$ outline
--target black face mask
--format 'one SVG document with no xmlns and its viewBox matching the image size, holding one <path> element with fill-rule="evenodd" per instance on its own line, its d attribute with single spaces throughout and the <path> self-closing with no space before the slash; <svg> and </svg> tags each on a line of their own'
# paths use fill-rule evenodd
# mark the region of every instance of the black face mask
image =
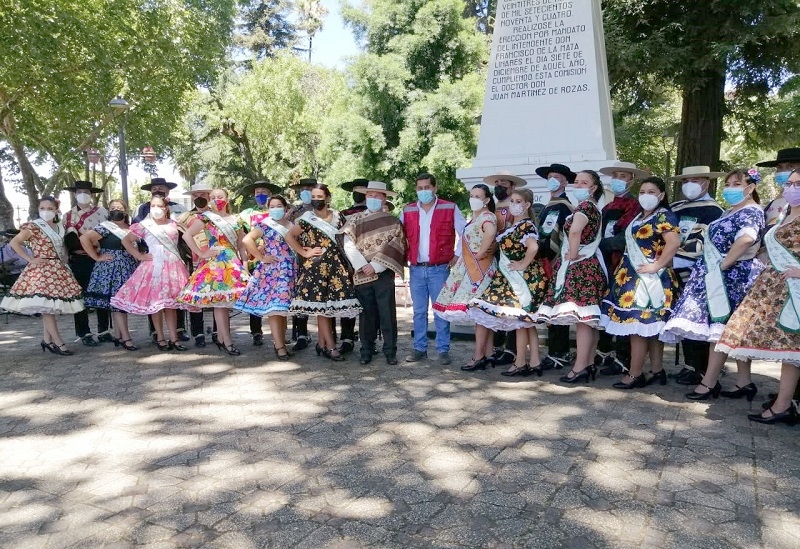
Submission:
<svg viewBox="0 0 800 549">
<path fill-rule="evenodd" d="M 208 199 L 201 197 L 197 197 L 199 198 L 194 199 L 193 204 L 198 208 L 203 208 L 207 207 L 208 203 Z"/>
<path fill-rule="evenodd" d="M 507 188 L 499 186 L 494 187 L 494 194 L 497 200 L 501 201 L 505 200 L 509 196 Z"/>
<path fill-rule="evenodd" d="M 326 205 L 326 201 L 324 200 L 312 200 L 311 202 L 311 206 L 316 210 L 322 210 Z"/>
<path fill-rule="evenodd" d="M 109 213 L 108 219 L 113 222 L 118 222 L 122 221 L 126 219 L 126 215 L 124 211 L 118 210 L 111 210 Z"/>
</svg>

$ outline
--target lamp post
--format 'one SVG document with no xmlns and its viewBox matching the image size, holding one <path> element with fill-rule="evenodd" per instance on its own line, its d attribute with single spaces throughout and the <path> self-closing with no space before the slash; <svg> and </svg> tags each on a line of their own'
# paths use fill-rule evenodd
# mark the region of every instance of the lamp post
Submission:
<svg viewBox="0 0 800 549">
<path fill-rule="evenodd" d="M 118 131 L 119 149 L 119 166 L 122 191 L 122 198 L 126 205 L 128 204 L 127 167 L 124 130 L 125 117 L 122 116 L 120 118 Z M 111 100 L 108 105 L 117 112 L 117 115 L 123 115 L 130 108 L 129 103 L 120 96 Z"/>
</svg>

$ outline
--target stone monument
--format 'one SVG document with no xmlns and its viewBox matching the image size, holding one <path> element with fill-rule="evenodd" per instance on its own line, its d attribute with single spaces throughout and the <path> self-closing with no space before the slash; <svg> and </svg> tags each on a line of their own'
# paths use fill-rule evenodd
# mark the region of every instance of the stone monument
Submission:
<svg viewBox="0 0 800 549">
<path fill-rule="evenodd" d="M 600 0 L 498 0 L 477 154 L 472 167 L 458 170 L 457 175 L 468 188 L 482 181 L 483 177 L 506 169 L 525 179 L 539 202 L 549 200 L 544 183 L 534 172 L 536 167 L 556 162 L 569 165 L 574 171 L 599 168 L 613 163 L 616 156 Z"/>
</svg>

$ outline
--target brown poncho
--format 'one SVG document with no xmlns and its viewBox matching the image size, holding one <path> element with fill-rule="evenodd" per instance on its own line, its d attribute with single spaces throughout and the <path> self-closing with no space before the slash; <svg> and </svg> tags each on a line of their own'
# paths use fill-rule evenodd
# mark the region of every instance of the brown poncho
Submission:
<svg viewBox="0 0 800 549">
<path fill-rule="evenodd" d="M 395 272 L 400 277 L 404 276 L 405 255 L 407 246 L 405 234 L 400 220 L 388 213 L 366 211 L 352 215 L 342 229 L 342 233 L 352 239 L 358 249 L 368 262 L 374 261 Z M 377 275 L 369 276 L 357 271 L 354 275 L 354 284 L 358 285 L 367 283 L 377 280 Z"/>
</svg>

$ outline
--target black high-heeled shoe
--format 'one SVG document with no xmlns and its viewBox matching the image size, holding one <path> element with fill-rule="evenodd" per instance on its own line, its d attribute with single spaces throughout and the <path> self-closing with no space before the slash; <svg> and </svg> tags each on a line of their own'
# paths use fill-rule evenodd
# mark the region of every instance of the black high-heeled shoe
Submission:
<svg viewBox="0 0 800 549">
<path fill-rule="evenodd" d="M 732 391 L 727 391 L 723 390 L 719 393 L 722 397 L 738 399 L 744 396 L 749 403 L 753 401 L 757 393 L 757 388 L 753 382 L 742 387 L 736 386 L 736 390 Z"/>
<path fill-rule="evenodd" d="M 322 354 L 323 354 L 324 349 L 318 344 L 319 343 L 315 344 L 315 349 L 317 356 L 320 356 Z"/>
<path fill-rule="evenodd" d="M 644 372 L 638 376 L 631 376 L 631 381 L 627 383 L 621 381 L 615 383 L 611 386 L 616 389 L 629 390 L 636 388 L 640 388 L 644 387 L 648 384 Z"/>
<path fill-rule="evenodd" d="M 290 360 L 289 359 L 291 355 L 288 350 L 286 346 L 285 345 L 283 346 L 278 348 L 274 346 L 273 346 L 275 354 L 279 360 L 284 361 Z M 286 354 L 280 354 L 279 351 L 284 349 L 285 353 Z"/>
<path fill-rule="evenodd" d="M 562 382 L 570 384 L 576 384 L 580 382 L 584 382 L 587 383 L 596 379 L 597 368 L 593 365 L 591 365 L 579 372 L 575 372 L 574 369 L 570 370 L 565 376 L 562 376 L 558 379 Z M 573 377 L 569 377 L 571 373 Z"/>
<path fill-rule="evenodd" d="M 656 383 L 658 383 L 664 387 L 667 383 L 667 376 L 666 371 L 662 369 L 658 372 L 654 373 L 650 372 L 652 375 L 647 380 L 646 384 L 649 385 Z"/>
<path fill-rule="evenodd" d="M 164 351 L 169 351 L 170 347 L 169 343 L 165 340 L 157 340 L 156 343 L 158 350 L 163 352 Z"/>
<path fill-rule="evenodd" d="M 470 371 L 485 370 L 490 361 L 486 356 L 482 358 L 477 360 L 473 359 L 471 363 L 462 366 L 459 368 L 463 371 Z"/>
<path fill-rule="evenodd" d="M 345 357 L 340 354 L 334 355 L 331 352 L 335 351 L 339 352 L 335 349 L 328 349 L 327 347 L 322 350 L 322 355 L 331 360 L 336 362 L 345 360 Z"/>
<path fill-rule="evenodd" d="M 117 340 L 122 347 L 124 349 L 128 351 L 134 351 L 138 350 L 138 347 L 132 343 L 132 339 L 127 339 L 129 340 Z"/>
<path fill-rule="evenodd" d="M 530 372 L 530 365 L 526 363 L 524 365 L 508 370 L 501 372 L 502 376 L 510 377 L 519 376 L 526 377 L 530 375 L 529 370 Z"/>
<path fill-rule="evenodd" d="M 766 409 L 772 414 L 766 418 L 759 414 L 748 414 L 748 420 L 755 422 L 765 424 L 785 423 L 788 425 L 795 425 L 800 422 L 800 417 L 795 410 L 793 405 L 790 405 L 788 409 L 782 412 L 776 413 L 770 406 Z"/>
<path fill-rule="evenodd" d="M 239 356 L 241 355 L 241 351 L 240 351 L 232 344 L 228 346 L 223 345 L 223 348 L 226 353 L 231 356 Z"/>
<path fill-rule="evenodd" d="M 106 342 L 114 342 L 117 340 L 109 333 L 105 333 L 101 335 L 97 337 L 97 339 L 99 343 Z"/>
<path fill-rule="evenodd" d="M 42 350 L 43 354 L 45 351 L 46 350 L 50 350 L 52 353 L 52 351 L 50 348 L 48 343 L 46 343 L 42 340 L 40 343 Z"/>
<path fill-rule="evenodd" d="M 702 383 L 698 384 L 710 390 L 705 393 L 699 393 L 695 391 L 686 394 L 685 397 L 688 399 L 696 401 L 707 400 L 712 397 L 714 398 L 718 398 L 721 392 L 721 386 L 718 381 L 713 388 L 706 385 Z"/>
<path fill-rule="evenodd" d="M 62 356 L 71 356 L 75 353 L 67 349 L 65 342 L 58 346 L 54 341 L 48 345 L 49 350 L 55 354 Z"/>
<path fill-rule="evenodd" d="M 183 345 L 179 342 L 177 342 L 169 341 L 169 349 L 172 350 L 182 351 L 186 351 L 189 349 Z"/>
</svg>

